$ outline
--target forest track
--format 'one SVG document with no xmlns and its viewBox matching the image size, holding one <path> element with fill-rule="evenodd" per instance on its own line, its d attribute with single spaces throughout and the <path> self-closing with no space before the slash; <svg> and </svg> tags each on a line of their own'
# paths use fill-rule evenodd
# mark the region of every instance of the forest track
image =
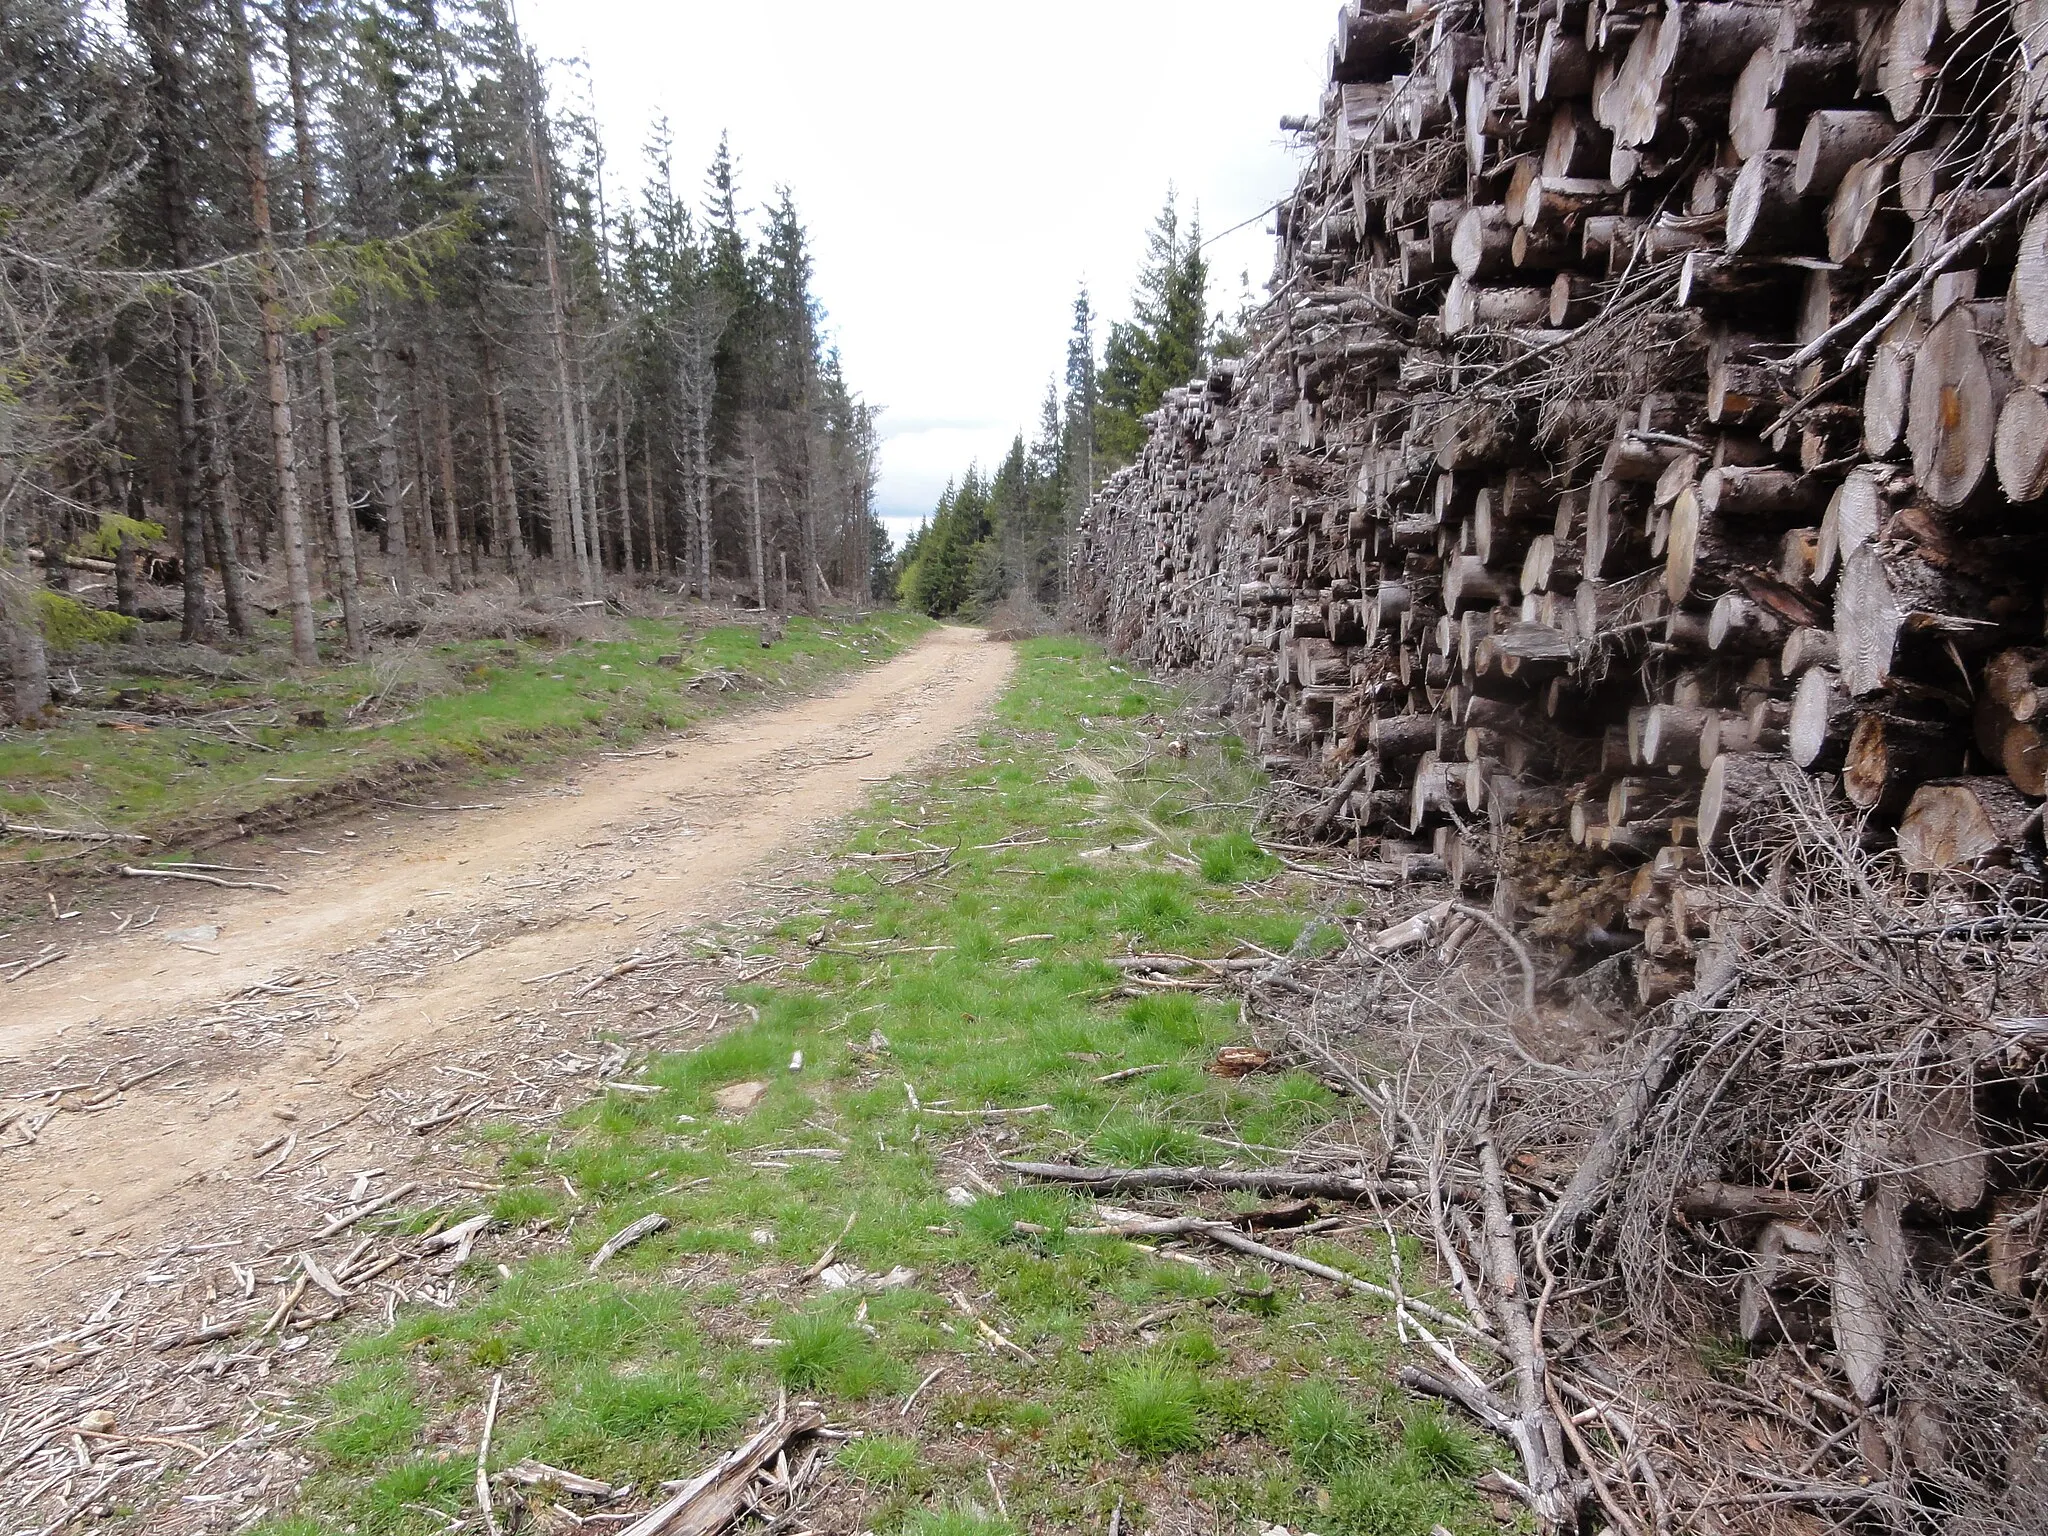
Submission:
<svg viewBox="0 0 2048 1536">
<path fill-rule="evenodd" d="M 806 852 L 879 781 L 903 772 L 973 727 L 1011 671 L 1011 648 L 949 627 L 836 692 L 733 716 L 639 754 L 593 760 L 583 774 L 480 811 L 432 815 L 399 811 L 305 837 L 334 847 L 269 869 L 288 892 L 149 890 L 140 910 L 165 902 L 154 924 L 72 945 L 66 959 L 5 988 L 0 1004 L 0 1333 L 66 1312 L 78 1297 L 130 1280 L 148 1257 L 246 1225 L 298 1224 L 339 1196 L 305 1180 L 378 1169 L 388 1190 L 439 1155 L 382 1101 L 418 1104 L 431 1088 L 476 1079 L 581 1047 L 625 1010 L 608 996 L 576 1007 L 618 963 L 764 907 L 761 883 Z M 288 1169 L 275 1186 L 255 1183 L 252 1153 L 267 1143 L 324 1128 L 338 1147 L 324 1167 Z M 704 987 L 730 985 L 739 955 L 708 942 L 692 962 Z"/>
</svg>

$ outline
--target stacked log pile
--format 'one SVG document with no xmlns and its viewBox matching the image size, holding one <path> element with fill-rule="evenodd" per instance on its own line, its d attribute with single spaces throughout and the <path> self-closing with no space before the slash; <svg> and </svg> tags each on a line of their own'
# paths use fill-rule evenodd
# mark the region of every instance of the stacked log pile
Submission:
<svg viewBox="0 0 2048 1536">
<path fill-rule="evenodd" d="M 1280 272 L 1252 351 L 1167 394 L 1140 462 L 1111 480 L 1085 518 L 1074 556 L 1074 590 L 1116 644 L 1161 667 L 1222 669 L 1271 769 L 1343 791 L 1329 825 L 1415 878 L 1445 877 L 1526 919 L 1587 888 L 1501 866 L 1485 827 L 1551 814 L 1597 867 L 1628 872 L 1558 921 L 1582 943 L 1639 933 L 1645 1003 L 1687 985 L 1697 934 L 1681 898 L 1686 876 L 1769 788 L 1774 759 L 1832 776 L 1916 870 L 1954 864 L 2037 872 L 2039 799 L 2048 788 L 2048 648 L 2042 643 L 2048 514 L 2048 179 L 2035 108 L 2048 69 L 2048 4 L 1491 0 L 1465 7 L 1364 0 L 1345 9 L 1321 116 L 1287 124 L 1310 140 L 1313 160 L 1279 216 Z"/>
<path fill-rule="evenodd" d="M 1753 830 L 1785 827 L 1789 785 L 1813 777 L 1844 811 L 1845 846 L 1936 892 L 1960 921 L 2038 922 L 2048 755 L 2048 4 L 2038 0 L 1481 0 L 1468 4 L 1351 0 L 1342 13 L 1320 114 L 1283 123 L 1310 151 L 1297 189 L 1278 209 L 1279 270 L 1246 352 L 1165 397 L 1140 460 L 1102 488 L 1076 539 L 1071 581 L 1084 617 L 1140 661 L 1227 678 L 1230 708 L 1278 778 L 1320 789 L 1310 828 L 1552 943 L 1562 969 L 1619 953 L 1645 1008 L 1683 998 L 1743 945 L 1725 883 L 1772 874 Z M 1988 1120 L 2037 1103 L 2045 1034 L 2033 1046 L 1957 1069 L 1967 1044 L 1944 1044 L 1941 1068 L 1978 1084 L 1943 1099 L 1954 1161 L 2001 1170 L 1967 1191 L 1904 1196 L 1909 1224 L 1940 1225 L 1964 1253 L 1996 1211 L 2040 1210 L 2041 1170 L 2037 1130 Z M 1709 1210 L 1764 1268 L 1843 1244 L 1803 1195 L 1789 1217 L 1762 1192 L 1742 1211 Z M 1834 1337 L 1874 1413 L 1884 1378 L 1854 1348 L 1867 1307 L 1844 1308 L 1837 1265 Z M 1994 1289 L 2040 1308 L 2048 1272 L 2036 1247 Z M 1854 1442 L 1874 1465 L 1912 1438 L 1874 1417 Z M 1846 1143 L 1835 1199 L 1890 1154 Z"/>
</svg>

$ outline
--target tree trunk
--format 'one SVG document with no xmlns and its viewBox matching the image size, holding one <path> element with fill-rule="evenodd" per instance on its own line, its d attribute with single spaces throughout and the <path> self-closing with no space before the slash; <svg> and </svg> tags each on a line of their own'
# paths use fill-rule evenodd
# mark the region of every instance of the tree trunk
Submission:
<svg viewBox="0 0 2048 1536">
<path fill-rule="evenodd" d="M 487 335 L 480 338 L 480 364 L 487 411 L 492 463 L 490 472 L 497 483 L 506 525 L 502 532 L 504 557 L 521 597 L 531 596 L 535 589 L 529 554 L 525 540 L 500 377 L 497 368 L 495 350 Z"/>
<path fill-rule="evenodd" d="M 182 128 L 192 110 L 185 53 L 168 0 L 131 0 L 128 12 L 131 24 L 146 46 L 150 68 L 150 135 L 158 176 L 159 208 L 172 267 L 182 269 L 191 265 L 190 198 Z M 199 501 L 200 451 L 196 406 L 198 329 L 189 295 L 179 288 L 172 297 L 172 363 L 176 394 L 176 459 L 171 483 L 175 530 L 182 557 L 183 611 L 182 637 L 187 643 L 204 639 L 207 628 L 203 515 Z"/>
<path fill-rule="evenodd" d="M 579 592 L 586 601 L 598 597 L 596 573 L 591 570 L 582 527 L 582 484 L 584 467 L 578 455 L 568 302 L 557 237 L 555 202 L 538 119 L 543 108 L 522 64 L 518 96 L 533 204 L 532 212 L 540 230 L 548 295 L 547 322 L 557 404 L 557 447 L 569 517 L 567 528 L 551 529 L 558 560 L 564 530 L 570 535 L 575 560 Z"/>
<path fill-rule="evenodd" d="M 422 579 L 429 583 L 436 581 L 437 547 L 433 461 L 429 453 L 425 410 L 417 351 L 409 346 L 402 355 L 408 370 L 408 403 L 412 427 L 412 444 L 415 472 L 414 520 L 413 527 L 418 537 Z"/>
<path fill-rule="evenodd" d="M 252 216 L 258 244 L 257 286 L 264 347 L 273 463 L 290 603 L 293 655 L 301 665 L 316 664 L 318 656 L 286 353 L 286 327 L 279 290 L 270 206 L 267 158 L 254 79 L 253 50 L 244 0 L 226 0 L 239 75 L 240 118 Z"/>
<path fill-rule="evenodd" d="M 410 552 L 403 505 L 397 415 L 389 394 L 389 356 L 380 315 L 373 315 L 368 361 L 368 374 L 376 436 L 375 495 L 384 519 L 394 584 L 402 597 L 411 590 Z"/>
<path fill-rule="evenodd" d="M 578 354 L 573 361 L 577 444 L 584 469 L 580 520 L 584 560 L 601 592 L 604 583 L 606 549 L 598 503 L 599 482 L 601 471 L 591 428 L 588 395 L 581 358 Z"/>
<path fill-rule="evenodd" d="M 205 577 L 207 567 L 202 503 L 199 488 L 201 469 L 197 405 L 198 331 L 187 300 L 182 294 L 174 303 L 173 328 L 174 365 L 176 372 L 176 424 L 178 451 L 173 481 L 181 555 L 182 605 L 182 638 L 188 643 L 205 640 L 209 631 Z"/>
<path fill-rule="evenodd" d="M 453 593 L 466 591 L 467 584 L 462 566 L 456 469 L 451 419 L 444 376 L 437 362 L 429 364 L 435 449 L 442 496 L 442 534 L 446 552 L 448 586 Z"/>
<path fill-rule="evenodd" d="M 766 572 L 759 478 L 758 455 L 749 453 L 749 502 L 751 563 L 757 608 L 765 613 L 767 608 Z"/>
<path fill-rule="evenodd" d="M 238 487 L 230 438 L 224 418 L 223 383 L 217 372 L 209 374 L 203 394 L 202 419 L 205 431 L 209 489 L 208 502 L 223 585 L 223 602 L 230 631 L 238 637 L 248 637 L 252 630 L 240 551 L 243 536 Z"/>
<path fill-rule="evenodd" d="M 25 569 L 14 569 L 4 552 L 0 552 L 0 641 L 4 641 L 11 680 L 9 718 L 17 725 L 32 726 L 42 722 L 51 702 L 47 655 L 35 599 L 35 584 Z"/>
<path fill-rule="evenodd" d="M 1843 792 L 1853 805 L 1886 819 L 1903 811 L 1918 787 L 1930 779 L 1954 773 L 1961 767 L 1962 747 L 1945 722 L 1925 721 L 1891 715 L 1880 709 L 1859 718 L 1848 745 L 1842 775 Z"/>
<path fill-rule="evenodd" d="M 1877 154 L 1896 136 L 1898 129 L 1886 113 L 1860 110 L 1824 110 L 1815 112 L 1807 121 L 1799 146 L 1793 176 L 1794 191 L 1803 198 L 1832 197 L 1850 168 Z"/>
<path fill-rule="evenodd" d="M 320 325 L 313 334 L 321 433 L 321 455 L 338 572 L 336 586 L 342 612 L 346 652 L 351 658 L 365 654 L 365 646 L 358 593 L 361 577 L 352 503 L 348 489 L 331 329 Z M 310 248 L 321 225 L 318 174 L 304 77 L 302 0 L 284 0 L 279 9 L 293 112 L 295 146 L 304 220 L 303 239 Z"/>
<path fill-rule="evenodd" d="M 628 424 L 625 406 L 625 391 L 622 383 L 618 388 L 615 401 L 616 440 L 622 577 L 629 585 L 635 578 L 636 569 L 628 447 Z"/>
<path fill-rule="evenodd" d="M 654 457 L 650 442 L 649 449 L 643 456 L 643 493 L 642 504 L 645 509 L 645 528 L 650 578 L 658 579 L 664 569 L 671 568 L 668 541 L 665 537 L 664 518 L 658 515 L 658 505 L 655 490 Z"/>
</svg>

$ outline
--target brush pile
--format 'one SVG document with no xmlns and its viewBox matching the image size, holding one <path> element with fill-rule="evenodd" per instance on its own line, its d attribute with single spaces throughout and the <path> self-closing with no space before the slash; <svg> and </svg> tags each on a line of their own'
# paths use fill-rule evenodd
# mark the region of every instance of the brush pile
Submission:
<svg viewBox="0 0 2048 1536">
<path fill-rule="evenodd" d="M 1488 914 L 1536 946 L 1548 1017 L 1515 1007 L 1509 1074 L 1481 1095 L 1449 1056 L 1433 1111 L 1460 1136 L 1484 1101 L 1504 1145 L 1566 1168 L 1540 1207 L 1546 1262 L 1610 1287 L 1650 1334 L 1730 1332 L 1802 1383 L 1797 1424 L 1819 1438 L 1742 1508 L 1955 1529 L 2039 1528 L 2043 1384 L 2013 1366 L 2041 1354 L 2044 1228 L 2042 814 L 2048 783 L 2048 6 L 2033 0 L 1735 3 L 1688 0 L 1355 0 L 1342 11 L 1321 113 L 1290 122 L 1309 158 L 1279 217 L 1279 271 L 1246 353 L 1165 397 L 1141 460 L 1104 487 L 1076 540 L 1072 585 L 1084 617 L 1146 663 L 1215 674 L 1272 772 L 1316 794 L 1303 826 L 1429 893 L 1389 953 L 1457 954 Z M 1649 1020 L 1614 1040 L 1560 1026 L 1564 977 L 1613 1017 Z M 1546 1072 L 1544 1034 L 1579 1073 Z"/>
</svg>

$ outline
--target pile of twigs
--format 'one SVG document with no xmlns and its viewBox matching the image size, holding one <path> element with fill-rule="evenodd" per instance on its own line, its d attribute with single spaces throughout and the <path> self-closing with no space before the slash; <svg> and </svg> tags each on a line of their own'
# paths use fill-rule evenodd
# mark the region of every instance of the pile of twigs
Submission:
<svg viewBox="0 0 2048 1536">
<path fill-rule="evenodd" d="M 1615 1530 L 1770 1530 L 1817 1516 L 1873 1529 L 1979 1532 L 2048 1529 L 2048 1277 L 2044 1086 L 2048 1077 L 2048 910 L 2011 883 L 1909 881 L 1801 776 L 1787 774 L 1783 796 L 1753 818 L 1704 887 L 1714 900 L 1697 989 L 1632 1025 L 1633 1001 L 1602 994 L 1598 974 L 1553 986 L 1520 940 L 1448 903 L 1355 936 L 1306 989 L 1255 997 L 1255 1009 L 1327 1078 L 1373 1106 L 1384 1130 L 1380 1172 L 1416 1182 L 1405 1219 L 1434 1238 L 1440 1272 L 1499 1347 L 1475 1359 L 1402 1318 L 1403 1335 L 1436 1357 L 1404 1374 L 1410 1386 L 1458 1401 L 1513 1446 L 1525 1474 L 1520 1492 L 1546 1523 L 1594 1503 Z"/>
</svg>

